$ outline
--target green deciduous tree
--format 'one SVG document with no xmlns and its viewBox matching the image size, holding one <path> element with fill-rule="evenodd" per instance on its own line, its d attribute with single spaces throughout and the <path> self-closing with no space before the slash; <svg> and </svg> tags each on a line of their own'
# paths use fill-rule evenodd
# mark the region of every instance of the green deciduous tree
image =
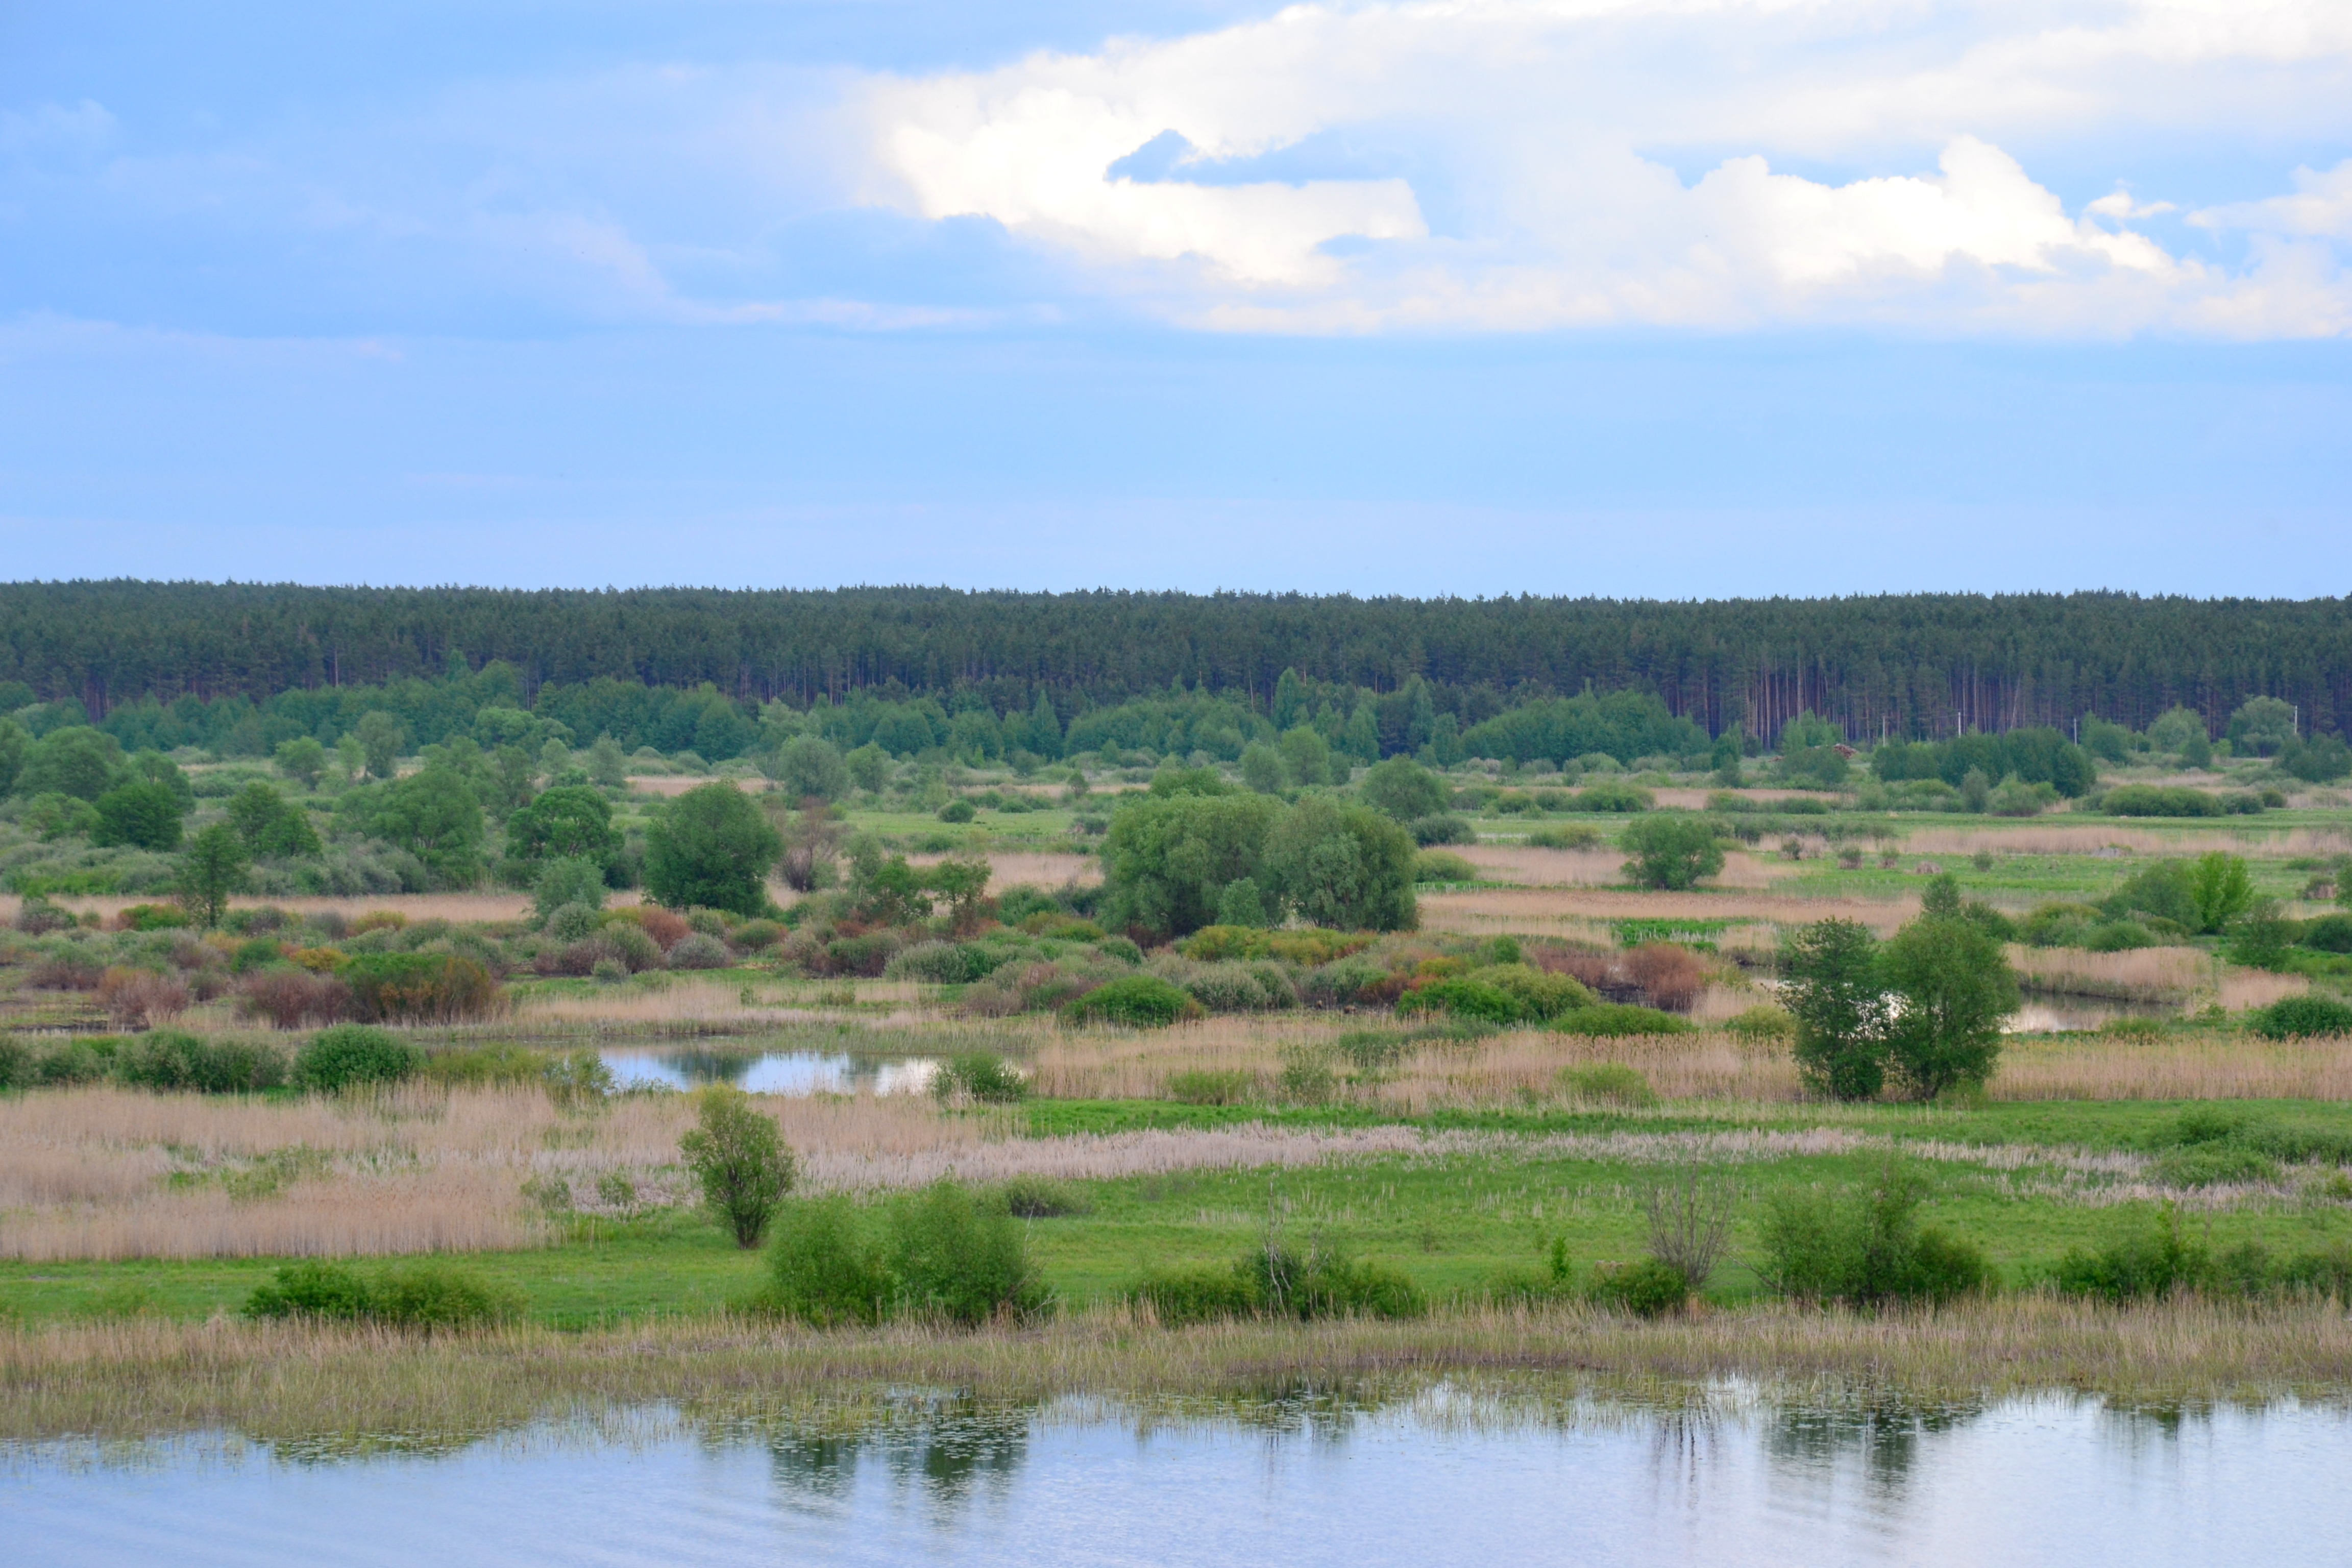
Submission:
<svg viewBox="0 0 2352 1568">
<path fill-rule="evenodd" d="M 1100 854 L 1111 916 L 1118 924 L 1135 924 L 1169 936 L 1183 935 L 1214 921 L 1221 890 L 1231 882 L 1260 874 L 1269 835 L 1283 808 L 1276 799 L 1254 794 L 1151 797 L 1122 806 L 1114 817 Z"/>
<path fill-rule="evenodd" d="M 781 838 L 756 805 L 730 784 L 716 783 L 693 788 L 677 797 L 655 819 L 647 830 L 645 879 L 647 892 L 656 901 L 673 908 L 706 907 L 753 917 L 768 908 L 765 878 L 782 849 Z"/>
<path fill-rule="evenodd" d="M 1985 1082 L 1998 1060 L 2001 1023 L 2019 1008 L 2021 990 L 1999 942 L 1975 925 L 1961 920 L 1929 917 L 1910 923 L 1885 945 L 1879 955 L 1882 980 L 1898 1001 L 1886 1030 L 1889 1058 L 1909 1097 L 1926 1101 L 1957 1084 Z"/>
<path fill-rule="evenodd" d="M 254 781 L 229 800 L 227 809 L 228 820 L 251 855 L 268 858 L 306 858 L 320 854 L 321 844 L 304 810 L 288 802 L 265 782 Z"/>
<path fill-rule="evenodd" d="M 1628 825 L 1620 838 L 1630 857 L 1623 868 L 1625 874 L 1642 886 L 1659 889 L 1687 890 L 1703 879 L 1721 871 L 1726 855 L 1713 826 L 1701 816 L 1677 812 L 1649 814 Z"/>
<path fill-rule="evenodd" d="M 95 806 L 99 820 L 92 831 L 92 842 L 100 846 L 126 846 L 152 850 L 176 849 L 181 842 L 183 805 L 170 786 L 159 782 L 140 780 L 118 785 L 98 797 Z"/>
<path fill-rule="evenodd" d="M 2233 755 L 2273 755 L 2297 737 L 2294 706 L 2275 697 L 2259 696 L 2246 700 L 2232 713 L 2227 731 Z"/>
<path fill-rule="evenodd" d="M 365 828 L 369 833 L 416 856 L 442 888 L 469 887 L 479 879 L 485 828 L 481 805 L 467 781 L 450 767 L 433 763 L 390 784 L 365 803 Z"/>
<path fill-rule="evenodd" d="M 2255 895 L 2251 873 L 2244 859 L 2218 850 L 2200 857 L 2192 868 L 2191 892 L 2196 914 L 2196 929 L 2205 934 L 2219 934 L 2251 906 Z"/>
<path fill-rule="evenodd" d="M 701 1189 L 706 1205 L 726 1225 L 742 1248 L 756 1247 L 777 1207 L 793 1187 L 797 1174 L 793 1155 L 783 1144 L 775 1121 L 757 1110 L 743 1091 L 726 1085 L 712 1085 L 697 1093 L 698 1126 L 680 1137 L 680 1152 Z"/>
<path fill-rule="evenodd" d="M 853 785 L 849 771 L 837 747 L 819 736 L 802 734 L 785 741 L 772 755 L 765 771 L 782 793 L 793 801 L 818 800 L 830 804 L 845 796 Z"/>
<path fill-rule="evenodd" d="M 28 747 L 16 784 L 19 792 L 27 795 L 56 793 L 93 803 L 117 783 L 126 762 L 121 745 L 112 736 L 89 726 L 72 726 L 53 731 Z"/>
<path fill-rule="evenodd" d="M 1322 735 L 1313 729 L 1302 725 L 1284 731 L 1280 740 L 1280 750 L 1284 766 L 1292 784 L 1303 786 L 1334 784 L 1332 750 Z"/>
<path fill-rule="evenodd" d="M 1402 824 L 1442 812 L 1450 804 L 1451 793 L 1444 780 L 1409 758 L 1398 756 L 1381 763 L 1368 770 L 1359 787 L 1367 805 Z"/>
<path fill-rule="evenodd" d="M 278 746 L 275 755 L 277 764 L 283 774 L 308 788 L 315 788 L 327 767 L 326 750 L 317 739 L 307 735 L 285 741 Z"/>
<path fill-rule="evenodd" d="M 398 720 L 392 714 L 377 709 L 362 715 L 352 732 L 364 753 L 366 772 L 380 780 L 393 777 L 405 741 L 404 731 Z"/>
<path fill-rule="evenodd" d="M 623 848 L 622 834 L 613 826 L 611 805 L 603 794 L 593 787 L 577 784 L 551 787 L 508 818 L 506 853 L 510 875 L 528 879 L 534 867 L 548 859 L 587 859 L 607 868 Z"/>
<path fill-rule="evenodd" d="M 1313 924 L 1345 930 L 1409 931 L 1418 922 L 1413 880 L 1416 847 L 1411 836 L 1393 820 L 1364 806 L 1342 804 L 1326 796 L 1308 796 L 1289 808 L 1274 824 L 1265 845 L 1264 874 L 1276 890 L 1276 902 Z"/>
<path fill-rule="evenodd" d="M 1276 747 L 1262 742 L 1254 742 L 1244 749 L 1239 762 L 1239 769 L 1244 784 L 1254 792 L 1269 795 L 1280 793 L 1286 782 L 1286 772 L 1280 753 Z"/>
<path fill-rule="evenodd" d="M 13 719 L 0 714 L 0 797 L 11 793 L 21 772 L 28 742 L 26 732 Z"/>
<path fill-rule="evenodd" d="M 205 930 L 217 926 L 230 897 L 246 886 L 250 859 L 234 827 L 224 822 L 205 826 L 193 837 L 181 858 L 175 887 L 182 903 Z"/>
<path fill-rule="evenodd" d="M 1867 927 L 1850 921 L 1829 920 L 1803 927 L 1785 940 L 1780 955 L 1782 1002 L 1795 1022 L 1794 1053 L 1800 1071 L 1815 1090 L 1846 1100 L 1872 1099 L 1884 1084 L 1888 1002 L 1877 971 L 1877 941 Z"/>
</svg>

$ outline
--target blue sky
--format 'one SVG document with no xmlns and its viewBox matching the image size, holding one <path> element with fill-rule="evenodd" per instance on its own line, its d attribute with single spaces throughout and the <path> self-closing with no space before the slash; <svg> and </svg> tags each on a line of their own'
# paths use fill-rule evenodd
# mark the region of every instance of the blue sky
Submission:
<svg viewBox="0 0 2352 1568">
<path fill-rule="evenodd" d="M 1829 0 L 1435 0 L 1421 5 L 580 3 L 151 5 L 26 0 L 0 11 L 0 539 L 11 578 L 109 574 L 347 582 L 849 584 L 1706 596 L 1940 588 L 2336 595 L 2352 566 L 2352 9 L 2335 0 L 1861 4 Z"/>
</svg>

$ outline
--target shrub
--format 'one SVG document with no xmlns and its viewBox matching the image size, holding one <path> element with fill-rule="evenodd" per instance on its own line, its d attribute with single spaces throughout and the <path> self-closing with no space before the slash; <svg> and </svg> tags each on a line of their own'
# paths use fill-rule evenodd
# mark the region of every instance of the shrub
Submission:
<svg viewBox="0 0 2352 1568">
<path fill-rule="evenodd" d="M 759 952 L 773 946 L 783 933 L 783 927 L 776 921 L 765 919 L 753 919 L 740 923 L 732 934 L 732 943 L 744 952 Z"/>
<path fill-rule="evenodd" d="M 1643 1318 L 1656 1318 L 1683 1309 L 1690 1295 L 1690 1285 L 1682 1270 L 1657 1258 L 1646 1258 L 1633 1263 L 1601 1269 L 1591 1293 L 1599 1302 Z"/>
<path fill-rule="evenodd" d="M 433 1331 L 507 1321 L 520 1315 L 520 1302 L 511 1292 L 497 1288 L 457 1266 L 436 1260 L 423 1260 L 398 1265 L 379 1277 L 373 1288 L 367 1316 L 393 1326 Z"/>
<path fill-rule="evenodd" d="M 1528 835 L 1527 842 L 1530 847 L 1567 850 L 1583 850 L 1598 847 L 1603 839 L 1599 828 L 1587 825 L 1577 824 L 1538 828 Z"/>
<path fill-rule="evenodd" d="M 1263 1309 L 1253 1281 L 1244 1271 L 1235 1268 L 1202 1268 L 1150 1275 L 1129 1293 L 1130 1300 L 1148 1308 L 1161 1326 L 1175 1327 L 1257 1314 Z"/>
<path fill-rule="evenodd" d="M 712 1085 L 698 1092 L 698 1125 L 680 1138 L 680 1152 L 701 1189 L 706 1205 L 728 1226 L 741 1248 L 756 1247 L 778 1205 L 795 1183 L 796 1166 L 791 1152 L 783 1146 L 775 1121 L 754 1109 L 746 1094 L 727 1085 Z"/>
<path fill-rule="evenodd" d="M 1441 813 L 1414 819 L 1405 826 L 1415 845 L 1425 848 L 1437 846 L 1475 844 L 1478 838 L 1474 826 L 1464 817 L 1449 813 Z"/>
<path fill-rule="evenodd" d="M 551 940 L 569 944 L 593 937 L 600 929 L 602 924 L 596 909 L 585 903 L 570 903 L 558 908 L 545 921 L 542 932 Z"/>
<path fill-rule="evenodd" d="M 2300 944 L 2315 951 L 2340 954 L 2352 954 L 2352 914 L 2329 914 L 2308 922 L 2301 931 Z"/>
<path fill-rule="evenodd" d="M 1556 1016 L 1548 1026 L 1556 1032 L 1591 1037 L 1617 1037 L 1687 1033 L 1694 1027 L 1687 1021 L 1659 1010 L 1625 1004 L 1597 1003 L 1588 1006 L 1571 1009 Z"/>
<path fill-rule="evenodd" d="M 1726 1029 L 1747 1045 L 1761 1045 L 1792 1038 L 1795 1028 L 1794 1020 L 1787 1010 L 1776 1005 L 1765 1004 L 1748 1007 L 1727 1022 Z"/>
<path fill-rule="evenodd" d="M 1010 1214 L 984 1209 L 967 1188 L 945 1178 L 895 1205 L 891 1223 L 891 1260 L 905 1309 L 918 1315 L 940 1317 L 971 1327 L 1000 1316 L 1030 1317 L 1045 1306 L 1048 1295 L 1028 1256 L 1024 1233 Z"/>
<path fill-rule="evenodd" d="M 1041 1176 L 1024 1175 L 1013 1177 L 999 1184 L 992 1195 L 992 1201 L 1009 1214 L 1018 1218 L 1047 1218 L 1082 1215 L 1092 1212 L 1092 1204 L 1084 1192 L 1067 1183 Z"/>
<path fill-rule="evenodd" d="M 1300 988 L 1302 999 L 1307 1005 L 1325 1008 L 1360 1005 L 1384 1002 L 1397 994 L 1395 981 L 1388 969 L 1364 957 L 1349 956 L 1315 969 L 1301 978 Z"/>
<path fill-rule="evenodd" d="M 1916 1214 L 1924 1191 L 1916 1175 L 1889 1166 L 1870 1187 L 1832 1194 L 1781 1194 L 1768 1206 L 1761 1229 L 1765 1258 L 1758 1271 L 1769 1289 L 1799 1299 L 1869 1305 L 1905 1300 L 1941 1302 L 1987 1285 L 1993 1274 L 1979 1249 L 1919 1223 Z"/>
<path fill-rule="evenodd" d="M 136 1028 L 151 1026 L 177 1017 L 190 1004 L 188 985 L 177 977 L 115 965 L 102 972 L 97 990 L 97 1000 L 117 1027 Z"/>
<path fill-rule="evenodd" d="M 1163 967 L 1161 977 L 1170 980 L 1211 1013 L 1224 1013 L 1286 1009 L 1297 1005 L 1297 992 L 1279 965 L 1270 963 L 1225 962 L 1197 965 L 1179 963 Z"/>
<path fill-rule="evenodd" d="M 534 908 L 543 923 L 568 909 L 583 908 L 593 914 L 603 908 L 606 889 L 605 872 L 600 861 L 583 858 L 560 858 L 542 863 L 532 882 Z"/>
<path fill-rule="evenodd" d="M 782 1205 L 774 1215 L 769 1251 L 770 1283 L 761 1304 L 785 1316 L 823 1327 L 878 1322 L 890 1310 L 897 1293 L 896 1282 L 864 1216 L 846 1197 L 794 1200 Z"/>
<path fill-rule="evenodd" d="M 244 1308 L 245 1316 L 259 1319 L 299 1317 L 330 1321 L 353 1321 L 369 1315 L 373 1295 L 366 1279 L 350 1267 L 320 1260 L 307 1260 L 278 1268 L 272 1281 L 255 1288 Z"/>
<path fill-rule="evenodd" d="M 1026 1098 L 1030 1086 L 1018 1070 L 999 1057 L 982 1052 L 959 1054 L 939 1067 L 931 1080 L 932 1092 L 943 1101 L 960 1098 L 980 1103 L 1012 1103 Z"/>
<path fill-rule="evenodd" d="M 73 929 L 79 924 L 72 912 L 37 895 L 24 899 L 12 923 L 16 931 L 36 935 Z M 143 930 L 148 927 L 128 923 L 134 913 L 161 910 L 176 919 L 173 923 L 186 924 L 185 916 L 174 909 L 152 905 L 136 905 L 123 911 L 124 929 Z"/>
<path fill-rule="evenodd" d="M 1650 1107 L 1657 1104 L 1659 1097 L 1641 1071 L 1624 1064 L 1603 1063 L 1564 1067 L 1558 1075 L 1562 1089 L 1580 1100 L 1631 1107 Z"/>
<path fill-rule="evenodd" d="M 677 909 L 697 906 L 725 910 L 747 917 L 760 915 L 769 907 L 764 878 L 782 852 L 782 839 L 752 801 L 730 783 L 717 783 L 690 789 L 672 801 L 647 828 L 645 869 L 646 890 L 656 902 Z"/>
<path fill-rule="evenodd" d="M 287 1061 L 278 1049 L 245 1040 L 209 1040 L 178 1031 L 155 1031 L 131 1041 L 117 1054 L 115 1075 L 126 1085 L 165 1090 L 191 1090 L 207 1093 L 244 1093 L 276 1088 L 287 1080 Z"/>
<path fill-rule="evenodd" d="M 2095 1250 L 2071 1247 L 2054 1268 L 2053 1279 L 2058 1289 L 2068 1293 L 2096 1296 L 2116 1302 L 2167 1295 L 2204 1283 L 2211 1270 L 2210 1250 L 2184 1235 L 2178 1209 L 2166 1203 L 2147 1227 L 2134 1226 Z"/>
<path fill-rule="evenodd" d="M 1609 780 L 1588 785 L 1570 797 L 1566 809 L 1580 812 L 1622 814 L 1648 813 L 1654 805 L 1654 798 L 1649 791 L 1630 784 Z"/>
<path fill-rule="evenodd" d="M 1243 1069 L 1188 1069 L 1171 1074 L 1164 1082 L 1165 1097 L 1176 1102 L 1197 1105 L 1230 1105 L 1246 1103 L 1255 1097 L 1258 1087 L 1256 1075 Z"/>
<path fill-rule="evenodd" d="M 959 825 L 971 823 L 976 816 L 976 807 L 970 800 L 959 798 L 951 801 L 940 808 L 937 814 L 939 820 L 944 823 Z"/>
<path fill-rule="evenodd" d="M 2108 790 L 2101 799 L 2101 808 L 2108 815 L 2145 817 L 2185 817 L 2224 816 L 2225 808 L 2217 796 L 2190 787 L 2129 784 Z"/>
<path fill-rule="evenodd" d="M 1478 879 L 1477 868 L 1464 858 L 1451 853 L 1424 850 L 1415 856 L 1413 864 L 1415 882 L 1423 883 L 1470 882 Z"/>
<path fill-rule="evenodd" d="M 1370 768 L 1359 784 L 1360 794 L 1368 805 L 1402 824 L 1434 816 L 1445 808 L 1451 793 L 1444 780 L 1408 757 L 1393 756 Z"/>
<path fill-rule="evenodd" d="M 916 944 L 895 954 L 883 970 L 887 978 L 923 981 L 943 984 L 966 984 L 984 978 L 1004 961 L 1005 953 L 977 943 L 934 942 Z"/>
<path fill-rule="evenodd" d="M 1715 828 L 1705 817 L 1685 813 L 1669 813 L 1648 816 L 1627 826 L 1620 841 L 1630 856 L 1623 868 L 1628 878 L 1647 888 L 1667 890 L 1688 890 L 1700 879 L 1721 871 L 1725 856 Z"/>
<path fill-rule="evenodd" d="M 499 985 L 483 964 L 475 959 L 446 953 L 391 952 L 362 954 L 350 958 L 340 976 L 350 988 L 355 1010 L 362 1020 L 372 1023 L 396 1021 L 446 1023 L 488 1016 L 496 1011 L 501 1000 Z"/>
<path fill-rule="evenodd" d="M 717 938 L 698 932 L 681 940 L 671 947 L 667 955 L 668 966 L 674 970 L 712 970 L 730 967 L 734 960 L 725 942 Z"/>
<path fill-rule="evenodd" d="M 631 921 L 614 921 L 602 927 L 595 941 L 630 973 L 642 973 L 660 968 L 665 961 L 665 947 L 644 924 Z"/>
<path fill-rule="evenodd" d="M 1183 990 L 1155 975 L 1137 973 L 1120 977 L 1091 990 L 1062 1009 L 1064 1022 L 1074 1025 L 1099 1022 L 1135 1027 L 1163 1027 L 1181 1020 L 1202 1016 L 1204 1009 Z"/>
<path fill-rule="evenodd" d="M 2263 1037 L 2278 1040 L 2305 1037 L 2352 1035 L 2352 1005 L 2331 997 L 2309 994 L 2284 998 L 2269 1006 L 2247 1014 L 2247 1027 Z"/>
<path fill-rule="evenodd" d="M 1265 1243 L 1241 1259 L 1236 1268 L 1248 1282 L 1261 1312 L 1307 1321 L 1351 1316 L 1402 1318 L 1420 1316 L 1426 1310 L 1426 1299 L 1406 1276 L 1378 1265 L 1353 1261 L 1335 1248 L 1313 1243 L 1303 1257 L 1270 1236 Z"/>
<path fill-rule="evenodd" d="M 416 1048 L 383 1030 L 359 1025 L 346 1025 L 322 1030 L 301 1047 L 295 1058 L 293 1079 L 298 1088 L 319 1092 L 331 1092 L 365 1085 L 398 1082 L 416 1073 L 423 1055 Z"/>
</svg>

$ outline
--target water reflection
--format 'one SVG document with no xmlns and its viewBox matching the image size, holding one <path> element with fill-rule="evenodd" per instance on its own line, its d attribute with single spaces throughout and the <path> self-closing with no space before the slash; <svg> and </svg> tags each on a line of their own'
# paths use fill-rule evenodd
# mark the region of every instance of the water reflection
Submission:
<svg viewBox="0 0 2352 1568">
<path fill-rule="evenodd" d="M 660 1087 L 685 1089 L 722 1082 L 752 1092 L 791 1095 L 866 1092 L 882 1094 L 926 1092 L 940 1065 L 937 1058 L 794 1050 L 752 1051 L 699 1048 L 607 1048 L 599 1053 L 622 1089 Z"/>
<path fill-rule="evenodd" d="M 140 1459 L 64 1446 L 16 1450 L 0 1474 L 0 1533 L 8 1561 L 295 1564 L 772 1562 L 815 1565 L 908 1562 L 1342 1564 L 1551 1562 L 1584 1564 L 2174 1563 L 2314 1559 L 2352 1525 L 2352 1500 L 2335 1480 L 2352 1456 L 2352 1424 L 2341 1411 L 2294 1405 L 2137 1413 L 2064 1396 L 1949 1406 L 1861 1398 L 1780 1403 L 1726 1386 L 1629 1404 L 1564 1390 L 1496 1395 L 1439 1382 L 1381 1395 L 1303 1387 L 1245 1399 L 1010 1404 L 915 1393 L 859 1408 L 707 1420 L 667 1410 L 532 1427 L 457 1450 L 349 1451 L 340 1463 L 257 1446 L 223 1462 L 235 1438 L 155 1445 Z"/>
</svg>

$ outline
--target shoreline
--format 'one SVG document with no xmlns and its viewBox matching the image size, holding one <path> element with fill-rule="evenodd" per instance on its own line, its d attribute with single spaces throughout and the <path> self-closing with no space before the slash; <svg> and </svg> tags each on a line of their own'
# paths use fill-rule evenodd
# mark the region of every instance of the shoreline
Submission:
<svg viewBox="0 0 2352 1568">
<path fill-rule="evenodd" d="M 147 1321 L 0 1331 L 0 1444 L 170 1436 L 226 1430 L 259 1442 L 488 1436 L 542 1419 L 659 1403 L 709 1415 L 855 1402 L 918 1387 L 989 1400 L 1261 1395 L 1304 1387 L 1394 1387 L 1466 1379 L 1504 1391 L 1549 1386 L 1653 1398 L 1735 1378 L 1781 1394 L 1853 1393 L 1929 1404 L 2054 1391 L 2155 1406 L 2298 1398 L 2352 1401 L 2352 1314 L 2324 1300 L 2242 1307 L 2185 1299 L 2129 1309 L 2021 1295 L 1969 1302 L 1937 1312 L 1853 1313 L 1766 1305 L 1646 1322 L 1583 1307 L 1441 1310 L 1419 1321 L 1297 1323 L 1244 1321 L 1165 1331 L 1121 1308 L 1091 1310 L 1029 1329 L 950 1333 L 913 1327 L 824 1333 L 735 1316 L 677 1319 L 580 1334 L 528 1327 L 429 1337 L 373 1328 L 214 1321 L 192 1325 Z"/>
</svg>

